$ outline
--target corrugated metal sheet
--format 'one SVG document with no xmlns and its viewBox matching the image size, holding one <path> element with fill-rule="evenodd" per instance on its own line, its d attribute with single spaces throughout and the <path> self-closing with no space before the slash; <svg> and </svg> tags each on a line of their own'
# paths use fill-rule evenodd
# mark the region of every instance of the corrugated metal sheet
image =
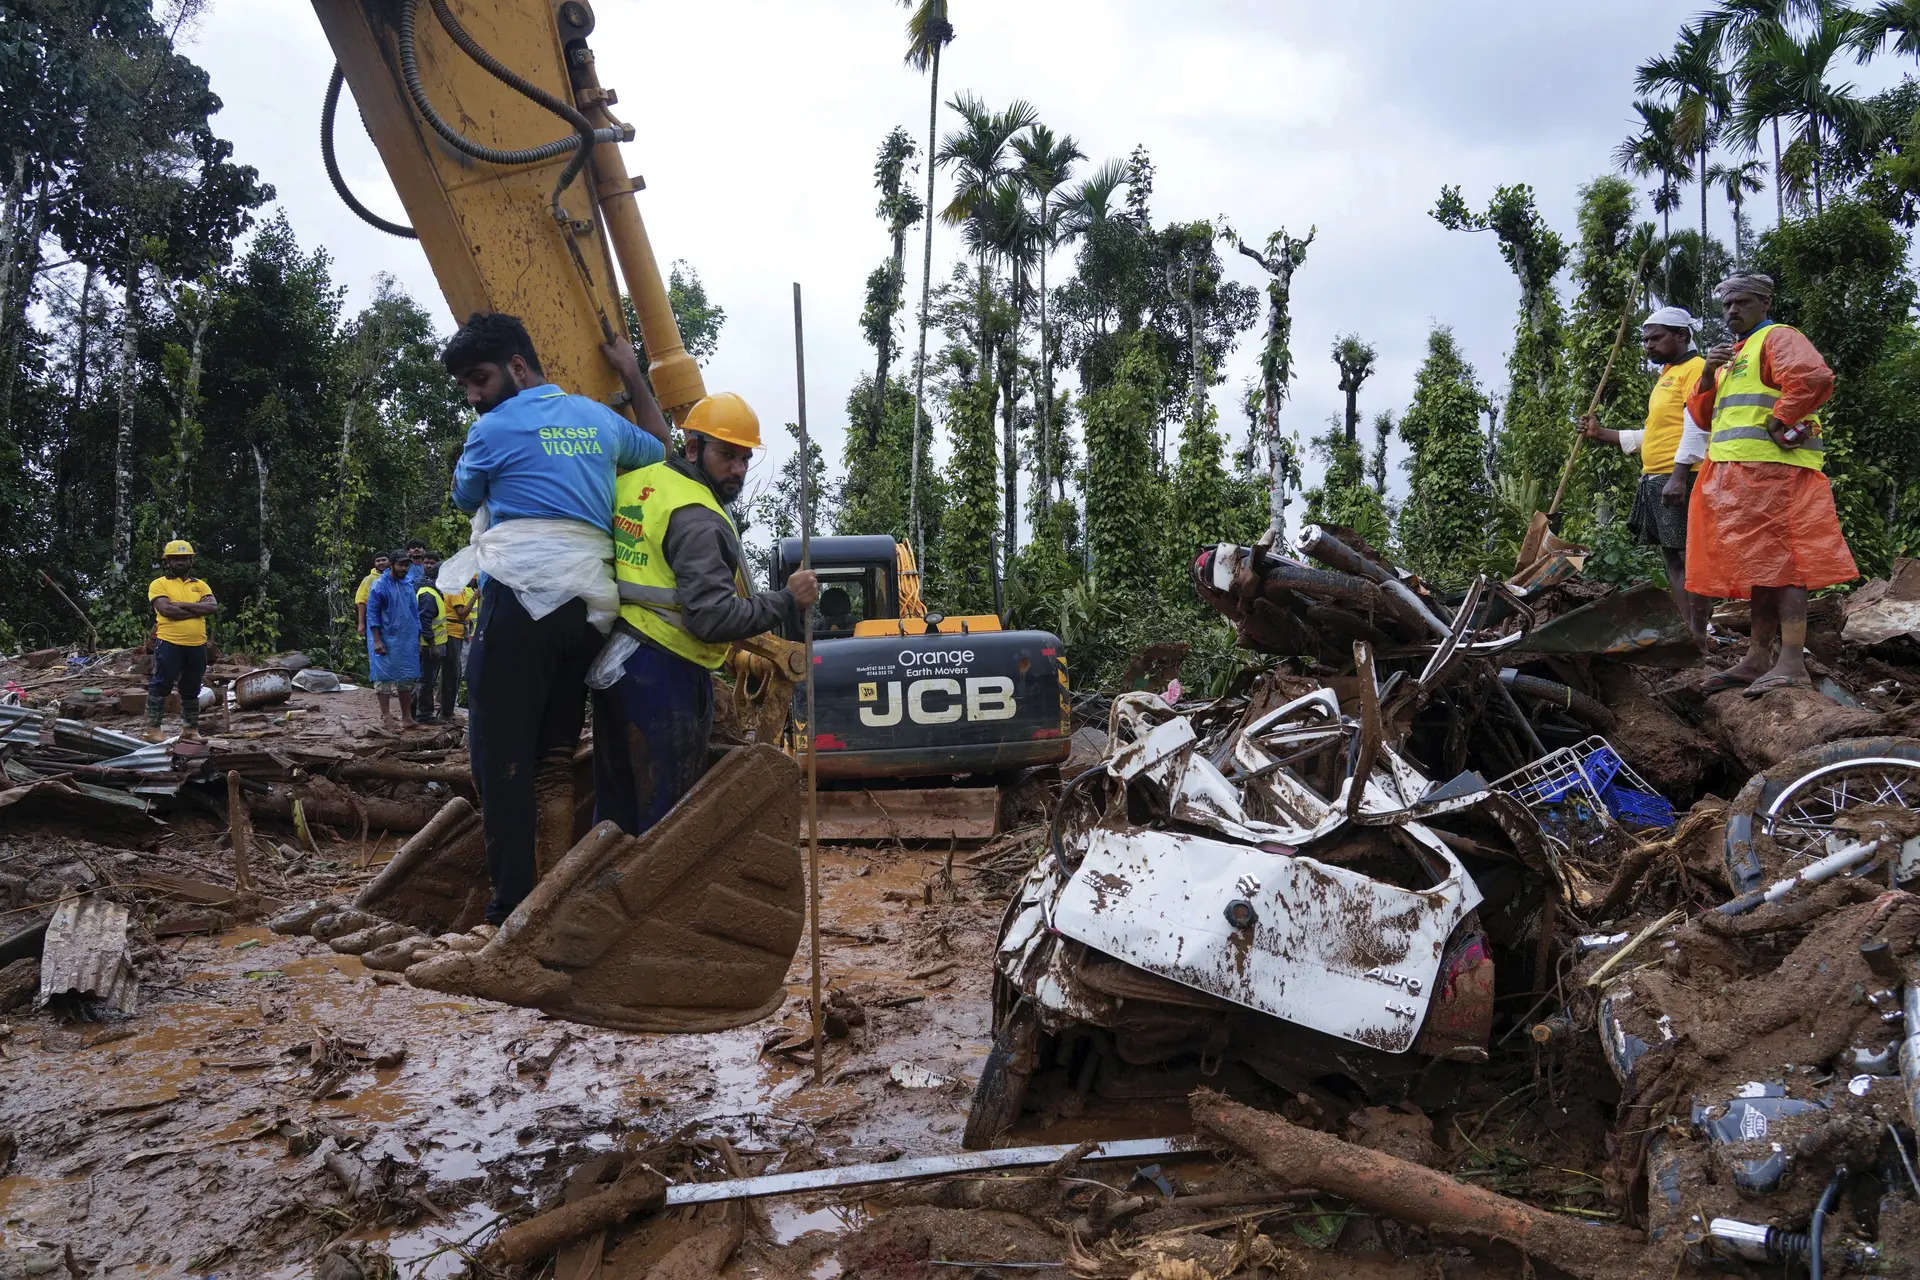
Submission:
<svg viewBox="0 0 1920 1280">
<path fill-rule="evenodd" d="M 170 759 L 162 752 L 156 757 L 147 750 L 152 745 L 139 738 L 73 719 L 54 719 L 52 723 L 52 746 L 95 762 L 121 763 L 120 758 L 134 756 L 140 758 L 124 767 L 163 770 L 170 768 Z M 48 717 L 43 710 L 17 706 L 0 706 L 0 741 L 15 742 L 30 748 L 40 746 Z"/>
<path fill-rule="evenodd" d="M 91 895 L 59 904 L 47 928 L 41 962 L 41 982 L 37 1004 L 42 1007 L 54 996 L 72 993 L 99 999 L 117 1012 L 132 1014 L 137 1008 L 138 988 L 127 941 L 128 913 L 125 906 Z"/>
</svg>

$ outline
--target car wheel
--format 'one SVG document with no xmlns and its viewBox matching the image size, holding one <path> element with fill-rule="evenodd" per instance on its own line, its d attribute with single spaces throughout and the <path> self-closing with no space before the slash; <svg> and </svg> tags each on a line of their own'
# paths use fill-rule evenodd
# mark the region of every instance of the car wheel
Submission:
<svg viewBox="0 0 1920 1280">
<path fill-rule="evenodd" d="M 1034 1069 L 1039 1037 L 1038 1021 L 1030 1006 L 1023 1002 L 1016 1005 L 1001 1027 L 983 1065 L 964 1128 L 962 1144 L 967 1151 L 989 1148 L 1018 1119 Z"/>
</svg>

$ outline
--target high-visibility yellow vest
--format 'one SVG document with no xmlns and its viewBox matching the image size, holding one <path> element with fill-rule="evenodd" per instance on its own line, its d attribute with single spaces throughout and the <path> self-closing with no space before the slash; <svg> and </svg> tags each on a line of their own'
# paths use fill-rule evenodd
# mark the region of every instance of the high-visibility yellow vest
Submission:
<svg viewBox="0 0 1920 1280">
<path fill-rule="evenodd" d="M 467 622 L 452 616 L 452 608 L 468 604 L 473 593 L 464 588 L 457 592 L 441 594 L 448 607 L 448 615 L 446 621 L 446 633 L 449 639 L 465 639 Z"/>
<path fill-rule="evenodd" d="M 1798 448 L 1786 449 L 1775 443 L 1765 428 L 1780 398 L 1780 389 L 1766 384 L 1761 375 L 1761 352 L 1765 335 L 1780 325 L 1767 324 L 1750 333 L 1733 361 L 1720 371 L 1709 438 L 1709 459 L 1715 462 L 1773 462 L 1824 470 L 1825 445 L 1818 416 L 1810 416 L 1805 420 L 1813 434 Z"/>
<path fill-rule="evenodd" d="M 621 622 L 644 638 L 673 653 L 712 671 L 722 667 L 732 643 L 701 640 L 685 627 L 674 572 L 665 555 L 664 542 L 671 514 L 682 507 L 699 505 L 718 513 L 735 542 L 735 566 L 744 563 L 733 524 L 706 484 L 683 475 L 664 462 L 624 473 L 616 479 L 614 520 L 614 568 L 619 591 Z M 736 567 L 734 588 L 742 597 L 749 594 L 743 575 Z"/>
<path fill-rule="evenodd" d="M 444 645 L 448 637 L 448 629 L 447 622 L 448 612 L 445 599 L 435 586 L 429 585 L 417 586 L 416 597 L 429 596 L 434 606 L 435 614 L 430 632 L 423 629 L 420 641 L 422 645 Z"/>
</svg>

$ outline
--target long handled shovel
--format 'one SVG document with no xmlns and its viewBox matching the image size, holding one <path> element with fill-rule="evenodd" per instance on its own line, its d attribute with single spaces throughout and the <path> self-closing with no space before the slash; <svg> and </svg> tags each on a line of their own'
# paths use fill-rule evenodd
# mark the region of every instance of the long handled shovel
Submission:
<svg viewBox="0 0 1920 1280">
<path fill-rule="evenodd" d="M 1536 511 L 1531 518 L 1516 561 L 1515 574 L 1520 574 L 1539 558 L 1553 518 L 1558 513 L 1585 437 L 1576 433 L 1549 509 L 1544 513 Z M 1629 320 L 1635 308 L 1630 280 L 1628 296 L 1620 315 L 1612 348 L 1589 403 L 1588 415 L 1595 413 L 1604 396 L 1616 360 L 1623 346 Z M 1650 243 L 1641 255 L 1632 279 L 1638 281 L 1651 249 Z"/>
</svg>

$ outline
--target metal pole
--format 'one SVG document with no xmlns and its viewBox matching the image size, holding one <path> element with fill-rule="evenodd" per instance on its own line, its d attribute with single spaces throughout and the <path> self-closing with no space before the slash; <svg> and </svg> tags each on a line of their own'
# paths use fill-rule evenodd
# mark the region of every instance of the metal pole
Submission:
<svg viewBox="0 0 1920 1280">
<path fill-rule="evenodd" d="M 807 818 L 813 1060 L 814 1083 L 822 1082 L 825 1052 L 824 1046 L 818 841 L 817 834 L 817 766 L 813 740 L 816 731 L 813 644 L 813 609 L 804 610 L 803 633 L 806 666 L 805 675 Z M 812 494 L 806 403 L 801 290 L 800 282 L 793 282 L 801 520 L 801 571 L 811 570 Z"/>
</svg>

